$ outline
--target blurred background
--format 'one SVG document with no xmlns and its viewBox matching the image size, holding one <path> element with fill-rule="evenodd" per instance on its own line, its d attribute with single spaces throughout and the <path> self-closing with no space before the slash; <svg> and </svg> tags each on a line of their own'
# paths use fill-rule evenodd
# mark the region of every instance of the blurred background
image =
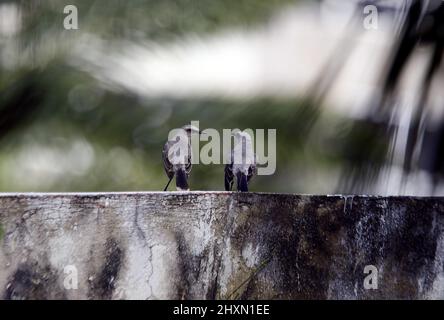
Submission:
<svg viewBox="0 0 444 320">
<path fill-rule="evenodd" d="M 97 191 L 162 190 L 167 181 L 162 165 L 161 150 L 169 131 L 193 120 L 200 120 L 200 128 L 277 129 L 277 168 L 274 176 L 257 176 L 251 184 L 251 191 L 328 194 L 444 195 L 442 180 L 444 171 L 444 91 L 441 61 L 444 41 L 444 9 L 442 0 L 387 0 L 383 1 L 335 0 L 316 1 L 288 0 L 105 0 L 37 0 L 10 1 L 0 0 L 0 191 Z M 194 165 L 190 181 L 193 190 L 223 190 L 223 165 Z M 78 30 L 64 30 L 65 5 L 75 5 L 78 9 Z"/>
</svg>

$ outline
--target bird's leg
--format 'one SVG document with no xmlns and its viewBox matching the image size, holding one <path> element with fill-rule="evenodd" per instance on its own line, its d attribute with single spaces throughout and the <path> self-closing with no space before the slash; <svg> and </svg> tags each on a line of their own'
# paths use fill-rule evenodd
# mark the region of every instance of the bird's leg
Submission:
<svg viewBox="0 0 444 320">
<path fill-rule="evenodd" d="M 163 192 L 167 191 L 168 187 L 174 176 L 175 175 L 172 175 L 168 182 L 163 191 L 165 191 Z"/>
</svg>

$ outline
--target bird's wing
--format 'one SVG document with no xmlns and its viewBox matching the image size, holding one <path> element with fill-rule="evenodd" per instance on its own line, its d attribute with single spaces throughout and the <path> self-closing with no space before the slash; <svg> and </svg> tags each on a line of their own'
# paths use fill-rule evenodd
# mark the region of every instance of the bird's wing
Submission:
<svg viewBox="0 0 444 320">
<path fill-rule="evenodd" d="M 256 156 L 254 153 L 254 161 L 250 166 L 248 170 L 248 171 L 247 181 L 251 181 L 250 180 L 253 176 L 257 174 Z"/>
<path fill-rule="evenodd" d="M 190 173 L 192 168 L 192 151 L 190 143 L 189 145 L 189 151 L 187 159 L 187 163 L 185 165 L 185 171 L 188 177 Z"/>
<path fill-rule="evenodd" d="M 225 188 L 226 191 L 230 191 L 232 190 L 233 182 L 234 177 L 232 169 L 232 164 L 226 164 L 225 167 L 225 172 L 224 176 Z"/>
<path fill-rule="evenodd" d="M 169 160 L 168 157 L 168 152 L 171 145 L 169 141 L 167 141 L 164 146 L 162 150 L 162 158 L 165 171 L 168 177 L 169 178 L 171 179 L 174 174 L 174 171 L 173 166 Z"/>
</svg>

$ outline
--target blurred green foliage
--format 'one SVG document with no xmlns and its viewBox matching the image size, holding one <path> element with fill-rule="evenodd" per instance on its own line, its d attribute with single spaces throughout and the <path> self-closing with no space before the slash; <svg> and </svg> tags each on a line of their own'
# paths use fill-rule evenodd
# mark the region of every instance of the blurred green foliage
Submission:
<svg viewBox="0 0 444 320">
<path fill-rule="evenodd" d="M 106 191 L 129 190 L 162 190 L 167 180 L 161 163 L 161 149 L 170 129 L 182 126 L 192 120 L 199 120 L 201 129 L 208 128 L 277 128 L 277 169 L 275 175 L 257 177 L 251 185 L 251 191 L 290 192 L 332 192 L 332 184 L 327 181 L 335 181 L 340 158 L 330 134 L 335 130 L 344 126 L 343 120 L 332 114 L 321 114 L 315 102 L 306 96 L 296 99 L 262 98 L 242 99 L 214 97 L 199 99 L 180 99 L 168 97 L 144 98 L 133 93 L 104 87 L 90 74 L 72 66 L 69 62 L 69 47 L 60 42 L 67 34 L 61 29 L 64 1 L 17 1 L 23 16 L 23 27 L 16 36 L 0 38 L 0 53 L 4 56 L 11 46 L 19 46 L 20 63 L 10 66 L 4 57 L 0 68 L 0 191 Z M 119 38 L 130 41 L 147 40 L 157 42 L 167 42 L 194 35 L 209 34 L 225 28 L 253 28 L 265 23 L 273 13 L 295 2 L 286 0 L 240 0 L 218 1 L 195 0 L 157 1 L 86 1 L 78 0 L 69 2 L 79 7 L 81 32 L 93 34 L 105 41 L 113 41 Z M 192 189 L 223 190 L 223 165 L 195 165 L 193 169 L 190 182 Z M 58 46 L 55 50 L 48 50 L 47 44 L 55 41 Z"/>
</svg>

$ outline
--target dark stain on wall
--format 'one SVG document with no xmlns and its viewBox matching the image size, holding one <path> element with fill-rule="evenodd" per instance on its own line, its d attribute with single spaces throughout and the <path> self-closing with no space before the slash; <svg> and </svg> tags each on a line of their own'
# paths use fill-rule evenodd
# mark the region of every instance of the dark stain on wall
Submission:
<svg viewBox="0 0 444 320">
<path fill-rule="evenodd" d="M 105 262 L 102 268 L 96 281 L 92 283 L 90 290 L 90 297 L 98 299 L 111 299 L 115 288 L 115 284 L 119 275 L 123 262 L 124 252 L 120 247 L 118 243 L 113 237 L 107 240 L 105 247 Z"/>
<path fill-rule="evenodd" d="M 36 263 L 32 264 L 23 264 L 19 266 L 12 276 L 8 283 L 7 288 L 3 296 L 3 299 L 8 300 L 37 300 L 60 299 L 66 299 L 66 297 L 63 289 L 58 286 L 57 281 L 57 273 L 48 266 L 41 267 Z"/>
</svg>

